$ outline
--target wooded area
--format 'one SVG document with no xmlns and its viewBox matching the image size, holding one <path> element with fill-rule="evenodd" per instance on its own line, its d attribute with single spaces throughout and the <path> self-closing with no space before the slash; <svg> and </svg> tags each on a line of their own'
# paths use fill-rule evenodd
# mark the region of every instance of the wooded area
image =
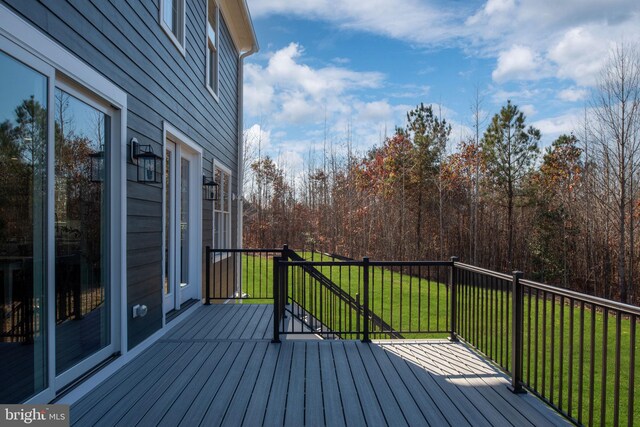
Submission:
<svg viewBox="0 0 640 427">
<path fill-rule="evenodd" d="M 350 134 L 340 142 L 327 141 L 318 165 L 310 161 L 303 176 L 292 176 L 272 159 L 246 147 L 245 153 L 244 202 L 244 247 L 266 247 L 288 243 L 292 248 L 321 250 L 355 258 L 366 256 L 379 260 L 445 260 L 454 254 L 467 263 L 502 271 L 523 270 L 526 277 L 629 303 L 640 303 L 637 281 L 639 243 L 636 235 L 640 201 L 638 185 L 640 178 L 640 53 L 636 46 L 615 46 L 585 109 L 583 123 L 569 135 L 561 135 L 547 148 L 540 148 L 541 131 L 528 125 L 525 115 L 510 100 L 487 122 L 479 92 L 472 101 L 474 133 L 457 142 L 456 150 L 446 150 L 452 142 L 452 127 L 432 106 L 421 104 L 407 113 L 406 125 L 363 155 L 353 151 Z"/>
</svg>

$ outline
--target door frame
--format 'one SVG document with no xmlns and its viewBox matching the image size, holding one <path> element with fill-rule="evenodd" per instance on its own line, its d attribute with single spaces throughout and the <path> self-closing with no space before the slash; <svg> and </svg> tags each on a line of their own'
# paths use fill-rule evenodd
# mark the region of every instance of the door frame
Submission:
<svg viewBox="0 0 640 427">
<path fill-rule="evenodd" d="M 168 142 L 175 142 L 174 165 L 183 157 L 183 152 L 191 159 L 190 172 L 189 219 L 190 223 L 189 232 L 189 250 L 191 255 L 200 253 L 202 246 L 202 165 L 203 149 L 191 139 L 168 122 L 163 120 L 163 154 L 167 151 Z M 183 288 L 177 289 L 173 292 L 174 308 L 179 309 L 183 297 L 201 299 L 202 270 L 199 256 L 189 256 L 189 285 Z M 166 251 L 166 213 L 167 205 L 170 201 L 166 200 L 166 189 L 167 183 L 166 174 L 163 174 L 163 224 L 162 231 L 163 277 L 161 282 L 163 299 L 163 328 L 166 323 L 166 312 L 169 312 L 164 295 L 164 270 Z M 170 230 L 174 234 L 172 255 L 174 260 L 178 257 L 175 252 L 176 241 L 179 236 L 177 232 L 178 224 L 175 220 L 179 211 L 174 205 L 173 216 L 176 230 Z M 178 182 L 179 167 L 172 166 L 174 182 Z M 172 195 L 174 200 L 178 201 L 177 197 L 177 185 Z M 172 274 L 177 278 L 177 272 L 174 267 Z"/>
<path fill-rule="evenodd" d="M 127 226 L 126 222 L 127 202 L 126 167 L 128 156 L 127 143 L 127 93 L 5 6 L 0 3 L 0 48 L 18 60 L 30 66 L 48 77 L 48 89 L 49 111 L 47 183 L 46 256 L 47 335 L 47 387 L 28 399 L 24 403 L 45 403 L 54 399 L 59 388 L 55 373 L 55 322 L 50 320 L 55 312 L 55 282 L 54 185 L 54 125 L 54 94 L 57 78 L 64 76 L 78 88 L 92 97 L 110 105 L 115 111 L 112 120 L 112 137 L 110 155 L 109 242 L 109 271 L 111 282 L 111 336 L 114 350 L 123 354 L 127 352 L 127 265 L 126 258 Z"/>
</svg>

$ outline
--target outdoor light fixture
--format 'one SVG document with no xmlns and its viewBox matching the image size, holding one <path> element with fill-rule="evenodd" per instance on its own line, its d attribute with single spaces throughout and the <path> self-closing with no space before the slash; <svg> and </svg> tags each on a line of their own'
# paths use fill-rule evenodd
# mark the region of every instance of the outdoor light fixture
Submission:
<svg viewBox="0 0 640 427">
<path fill-rule="evenodd" d="M 105 160 L 104 151 L 99 151 L 89 155 L 90 161 L 90 176 L 91 182 L 100 183 L 104 181 L 104 164 Z"/>
<path fill-rule="evenodd" d="M 220 187 L 218 183 L 213 179 L 209 179 L 203 175 L 203 192 L 205 200 L 211 200 L 215 201 L 219 200 L 219 191 Z"/>
<path fill-rule="evenodd" d="M 137 163 L 138 178 L 138 182 L 149 183 L 161 183 L 162 169 L 162 157 L 154 153 L 151 145 L 143 145 L 139 144 L 136 138 L 131 138 L 131 158 L 134 163 Z"/>
</svg>

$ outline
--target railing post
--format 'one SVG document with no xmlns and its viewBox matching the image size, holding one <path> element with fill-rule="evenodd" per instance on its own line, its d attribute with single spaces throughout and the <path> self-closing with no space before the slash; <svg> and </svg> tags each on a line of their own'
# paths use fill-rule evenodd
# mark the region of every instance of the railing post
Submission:
<svg viewBox="0 0 640 427">
<path fill-rule="evenodd" d="M 513 271 L 512 288 L 512 342 L 511 363 L 512 383 L 509 388 L 514 393 L 527 393 L 522 386 L 522 374 L 523 368 L 522 364 L 523 334 L 523 289 L 520 280 L 523 276 L 523 272 L 517 271 Z"/>
<path fill-rule="evenodd" d="M 274 300 L 273 305 L 273 336 L 272 343 L 280 343 L 279 331 L 280 323 L 281 308 L 280 289 L 280 276 L 279 272 L 280 266 L 280 260 L 283 258 L 277 257 L 273 257 L 273 296 Z"/>
<path fill-rule="evenodd" d="M 211 288 L 211 262 L 210 258 L 211 250 L 210 246 L 206 246 L 206 253 L 205 257 L 206 267 L 205 269 L 206 273 L 205 275 L 206 291 L 205 290 L 206 298 L 205 305 L 210 305 L 211 291 L 210 286 Z"/>
<path fill-rule="evenodd" d="M 449 340 L 453 342 L 457 342 L 458 340 L 456 333 L 457 325 L 456 326 L 457 312 L 457 273 L 455 264 L 459 258 L 454 256 L 451 259 L 451 267 L 449 279 L 450 291 L 451 298 L 450 305 L 451 303 L 450 314 L 450 333 Z"/>
<path fill-rule="evenodd" d="M 288 276 L 288 269 L 284 268 L 281 273 L 282 273 L 281 282 L 283 284 L 282 288 L 285 292 L 281 292 L 281 312 L 282 318 L 286 318 L 286 314 L 285 307 L 288 302 L 288 289 L 289 285 Z M 283 245 L 282 259 L 285 261 L 289 261 L 289 253 L 288 244 Z"/>
<path fill-rule="evenodd" d="M 363 296 L 364 300 L 363 305 L 364 316 L 363 323 L 363 336 L 362 343 L 370 343 L 369 332 L 369 271 L 369 258 L 364 256 L 363 261 Z"/>
</svg>

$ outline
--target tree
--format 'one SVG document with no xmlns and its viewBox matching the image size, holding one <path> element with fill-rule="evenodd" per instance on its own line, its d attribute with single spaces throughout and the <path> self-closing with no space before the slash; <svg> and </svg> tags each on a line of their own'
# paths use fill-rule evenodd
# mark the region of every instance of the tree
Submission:
<svg viewBox="0 0 640 427">
<path fill-rule="evenodd" d="M 446 145 L 452 130 L 451 125 L 434 114 L 432 106 L 421 104 L 407 113 L 406 134 L 413 139 L 415 154 L 414 181 L 417 187 L 417 212 L 418 216 L 416 220 L 416 252 L 422 257 L 422 235 L 423 215 L 426 210 L 425 203 L 429 189 L 435 189 L 439 195 L 439 205 L 442 206 L 442 195 L 440 183 L 440 168 L 446 149 Z M 442 224 L 442 213 L 440 208 L 439 220 Z M 442 236 L 439 243 L 442 250 Z"/>
<path fill-rule="evenodd" d="M 538 142 L 541 135 L 539 130 L 532 127 L 526 128 L 524 114 L 514 105 L 509 100 L 506 106 L 502 107 L 499 113 L 494 116 L 483 137 L 482 144 L 482 151 L 484 155 L 488 174 L 494 186 L 506 198 L 508 237 L 508 269 L 513 268 L 513 236 L 514 222 L 513 215 L 515 198 L 518 194 L 523 178 L 528 174 L 536 159 L 538 152 Z"/>
<path fill-rule="evenodd" d="M 632 266 L 627 272 L 627 264 L 633 266 L 634 240 L 634 209 L 636 198 L 634 192 L 636 176 L 638 171 L 638 156 L 640 148 L 640 52 L 636 46 L 618 45 L 612 51 L 608 61 L 599 78 L 597 88 L 592 103 L 596 128 L 592 138 L 595 143 L 595 150 L 605 179 L 602 183 L 607 194 L 613 198 L 615 221 L 617 225 L 617 267 L 618 289 L 621 301 L 628 302 L 633 276 Z M 612 206 L 608 198 L 601 199 L 605 209 Z M 627 253 L 627 239 L 629 244 Z"/>
</svg>

